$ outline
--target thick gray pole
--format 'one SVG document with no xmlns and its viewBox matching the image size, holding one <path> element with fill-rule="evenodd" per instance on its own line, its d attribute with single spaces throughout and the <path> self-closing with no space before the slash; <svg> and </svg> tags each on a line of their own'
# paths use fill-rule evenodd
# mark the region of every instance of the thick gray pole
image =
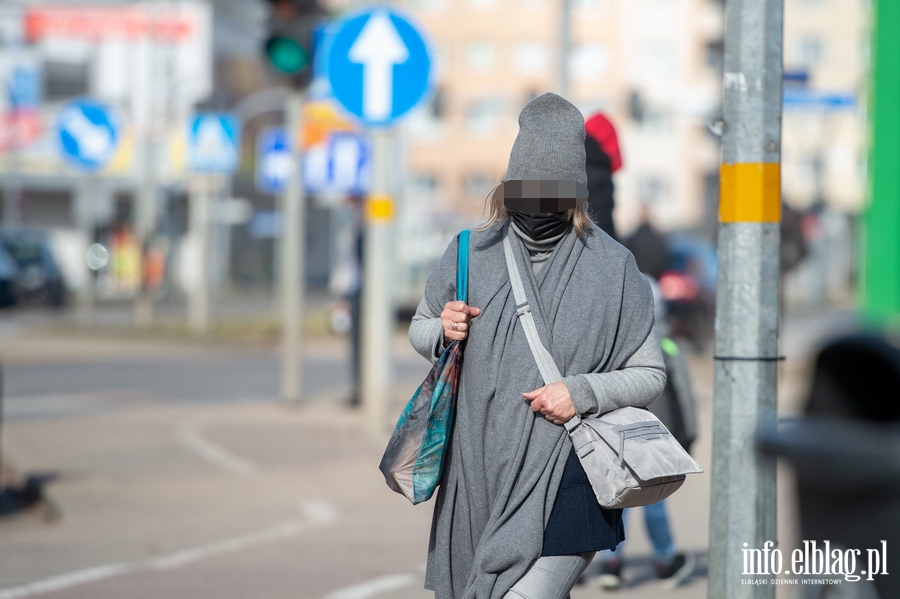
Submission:
<svg viewBox="0 0 900 599">
<path fill-rule="evenodd" d="M 761 565 L 744 570 L 744 550 L 762 550 L 767 540 L 776 543 L 776 465 L 774 459 L 762 456 L 754 447 L 757 427 L 774 424 L 776 417 L 776 388 L 779 311 L 780 176 L 783 0 L 728 0 L 726 6 L 725 61 L 719 240 L 719 265 L 717 289 L 715 385 L 708 598 L 713 599 L 759 599 L 775 597 L 773 584 L 742 584 L 742 579 L 772 579 L 772 570 Z"/>
<path fill-rule="evenodd" d="M 391 130 L 377 130 L 374 134 L 374 161 L 372 194 L 367 198 L 364 210 L 365 219 L 364 260 L 361 317 L 361 395 L 366 421 L 370 434 L 377 437 L 383 433 L 386 410 L 392 376 L 392 344 L 395 321 L 392 278 L 394 267 L 393 240 L 393 221 L 395 206 L 393 195 L 393 136 Z"/>
<path fill-rule="evenodd" d="M 297 402 L 301 399 L 302 387 L 303 336 L 305 255 L 305 199 L 301 178 L 301 140 L 299 136 L 303 106 L 303 95 L 299 92 L 294 92 L 288 97 L 286 114 L 288 142 L 292 152 L 292 172 L 284 193 L 282 202 L 283 222 L 281 245 L 281 302 L 283 335 L 281 394 L 284 401 Z"/>
</svg>

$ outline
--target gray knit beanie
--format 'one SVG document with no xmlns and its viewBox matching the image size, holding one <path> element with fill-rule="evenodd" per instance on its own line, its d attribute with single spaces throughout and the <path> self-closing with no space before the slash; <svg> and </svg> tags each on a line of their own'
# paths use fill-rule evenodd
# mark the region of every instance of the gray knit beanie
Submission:
<svg viewBox="0 0 900 599">
<path fill-rule="evenodd" d="M 552 93 L 546 93 L 526 103 L 518 118 L 520 130 L 512 148 L 507 173 L 502 182 L 513 180 L 542 179 L 574 180 L 586 186 L 587 180 L 585 168 L 585 140 L 584 117 L 574 105 L 560 96 Z"/>
</svg>

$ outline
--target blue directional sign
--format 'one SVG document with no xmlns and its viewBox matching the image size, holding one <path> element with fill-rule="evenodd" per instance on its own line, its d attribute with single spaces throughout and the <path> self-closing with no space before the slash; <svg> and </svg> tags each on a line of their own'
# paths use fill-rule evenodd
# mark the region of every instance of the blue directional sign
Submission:
<svg viewBox="0 0 900 599">
<path fill-rule="evenodd" d="M 368 125 L 375 126 L 389 125 L 417 105 L 433 87 L 431 58 L 425 38 L 407 19 L 391 8 L 380 6 L 352 14 L 335 24 L 325 44 L 325 68 L 333 96 L 351 113 Z"/>
<path fill-rule="evenodd" d="M 346 132 L 333 132 L 330 136 L 328 143 L 313 147 L 304 153 L 303 168 L 304 189 L 309 193 L 333 193 L 363 195 L 368 192 L 371 180 L 372 153 L 368 138 L 362 134 Z"/>
<path fill-rule="evenodd" d="M 41 101 L 41 71 L 37 66 L 27 65 L 18 65 L 14 67 L 8 77 L 7 84 L 9 104 L 12 109 L 17 110 L 38 108 Z"/>
<path fill-rule="evenodd" d="M 284 127 L 271 127 L 263 130 L 259 135 L 257 144 L 256 183 L 258 190 L 263 193 L 274 194 L 284 191 L 293 170 L 291 154 L 288 145 L 287 132 Z"/>
<path fill-rule="evenodd" d="M 804 109 L 829 111 L 852 110 L 856 108 L 856 97 L 854 93 L 838 93 L 826 92 L 804 89 L 785 89 L 783 93 L 783 104 L 785 109 Z"/>
<path fill-rule="evenodd" d="M 239 164 L 240 154 L 240 128 L 238 120 L 235 115 L 228 113 L 202 113 L 194 116 L 189 125 L 188 138 L 188 154 L 190 167 L 193 172 L 221 173 L 228 174 L 234 172 Z"/>
<path fill-rule="evenodd" d="M 118 146 L 120 128 L 119 119 L 111 107 L 90 99 L 77 99 L 66 104 L 59 112 L 56 123 L 56 134 L 61 152 L 65 160 L 74 167 L 87 171 L 95 171 L 103 168 L 113 157 Z"/>
</svg>

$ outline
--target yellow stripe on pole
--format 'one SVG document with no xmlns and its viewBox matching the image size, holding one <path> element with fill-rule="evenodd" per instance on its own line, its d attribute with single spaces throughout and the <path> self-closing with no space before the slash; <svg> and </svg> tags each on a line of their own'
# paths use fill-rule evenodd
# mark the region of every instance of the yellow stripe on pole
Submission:
<svg viewBox="0 0 900 599">
<path fill-rule="evenodd" d="M 750 222 L 781 222 L 781 202 L 780 163 L 743 163 L 741 164 L 722 164 L 720 171 L 720 201 L 719 210 L 721 223 Z"/>
<path fill-rule="evenodd" d="M 373 195 L 368 198 L 365 211 L 366 219 L 370 222 L 380 222 L 389 221 L 393 215 L 393 199 L 388 195 Z"/>
</svg>

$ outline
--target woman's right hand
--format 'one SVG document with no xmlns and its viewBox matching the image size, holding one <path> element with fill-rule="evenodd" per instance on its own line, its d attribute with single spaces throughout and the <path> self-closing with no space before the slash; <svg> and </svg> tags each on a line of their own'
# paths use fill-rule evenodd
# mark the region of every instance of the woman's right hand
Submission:
<svg viewBox="0 0 900 599">
<path fill-rule="evenodd" d="M 462 340 L 466 338 L 469 327 L 470 327 L 471 319 L 481 314 L 481 309 L 476 307 L 468 306 L 465 302 L 459 301 L 452 301 L 446 303 L 440 316 L 444 335 L 444 346 L 448 345 L 454 340 Z"/>
</svg>

